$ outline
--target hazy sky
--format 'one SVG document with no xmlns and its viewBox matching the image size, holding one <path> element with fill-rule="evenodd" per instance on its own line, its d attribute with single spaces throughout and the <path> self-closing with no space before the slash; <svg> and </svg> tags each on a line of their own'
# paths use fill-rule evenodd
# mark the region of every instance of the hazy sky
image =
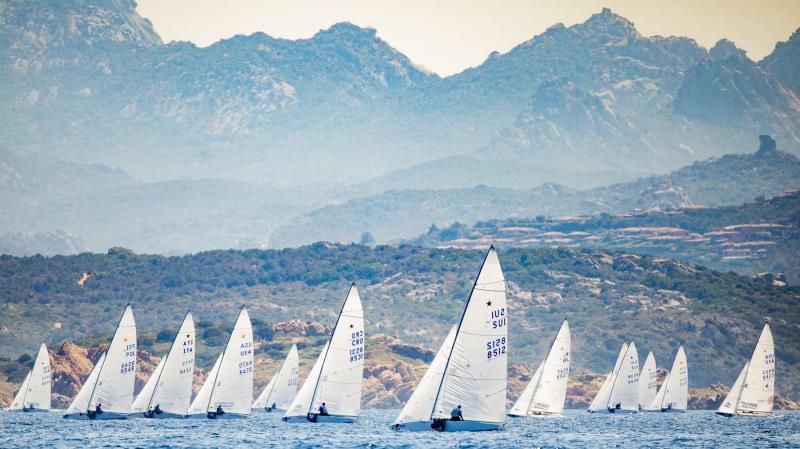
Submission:
<svg viewBox="0 0 800 449">
<path fill-rule="evenodd" d="M 222 38 L 261 31 L 272 36 L 292 39 L 306 38 L 335 23 L 345 21 L 377 29 L 379 37 L 409 57 L 414 62 L 442 75 L 448 75 L 482 63 L 493 50 L 504 52 L 559 22 L 568 26 L 583 21 L 606 6 L 634 22 L 639 32 L 645 35 L 679 35 L 692 37 L 707 48 L 724 36 L 746 50 L 755 61 L 770 53 L 776 42 L 786 40 L 800 24 L 800 0 L 604 0 L 517 0 L 495 1 L 471 0 L 340 0 L 336 1 L 286 0 L 139 0 L 138 13 L 151 20 L 163 40 L 189 40 L 200 46 L 207 46 Z"/>
</svg>

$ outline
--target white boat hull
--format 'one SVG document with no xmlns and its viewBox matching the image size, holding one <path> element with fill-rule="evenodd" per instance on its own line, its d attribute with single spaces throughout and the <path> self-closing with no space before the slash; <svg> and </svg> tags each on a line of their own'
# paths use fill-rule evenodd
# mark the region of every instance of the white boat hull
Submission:
<svg viewBox="0 0 800 449">
<path fill-rule="evenodd" d="M 444 428 L 434 428 L 433 430 L 444 432 L 478 431 L 495 431 L 502 430 L 506 423 L 496 423 L 476 421 L 455 421 L 443 420 Z"/>
<path fill-rule="evenodd" d="M 92 419 L 85 413 L 74 413 L 62 416 L 66 419 L 85 420 L 114 420 L 127 419 L 128 415 L 126 414 L 110 412 L 103 412 Z"/>
<path fill-rule="evenodd" d="M 187 419 L 198 419 L 217 420 L 240 419 L 246 419 L 250 416 L 245 414 L 227 413 L 227 412 L 223 415 L 216 415 L 213 417 L 211 417 L 207 414 L 193 414 L 184 416 Z"/>
<path fill-rule="evenodd" d="M 37 408 L 33 409 L 24 409 L 26 410 L 20 409 L 6 409 L 2 411 L 9 412 L 32 413 L 50 412 L 50 409 L 40 409 Z"/>
<path fill-rule="evenodd" d="M 285 409 L 275 408 L 270 409 L 263 407 L 259 407 L 257 408 L 253 408 L 252 411 L 254 412 L 275 413 L 285 413 L 286 411 Z"/>
<path fill-rule="evenodd" d="M 153 419 L 183 419 L 188 416 L 184 414 L 179 414 L 166 412 L 148 417 L 144 416 L 144 413 L 138 412 L 128 416 L 132 418 Z"/>
<path fill-rule="evenodd" d="M 404 431 L 413 432 L 426 431 L 430 431 L 433 429 L 431 427 L 432 421 L 428 420 L 429 421 L 423 421 L 411 422 L 399 424 L 395 424 L 391 426 L 391 429 L 397 431 Z"/>
<path fill-rule="evenodd" d="M 282 420 L 289 423 L 354 423 L 357 419 L 356 417 L 340 416 L 321 416 L 317 415 L 315 420 L 309 420 L 309 418 L 305 416 L 295 416 L 283 417 Z"/>
</svg>

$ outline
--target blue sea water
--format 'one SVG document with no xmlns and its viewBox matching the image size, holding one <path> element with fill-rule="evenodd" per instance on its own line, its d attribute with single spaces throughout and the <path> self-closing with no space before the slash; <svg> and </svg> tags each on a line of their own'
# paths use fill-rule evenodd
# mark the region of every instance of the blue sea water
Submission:
<svg viewBox="0 0 800 449">
<path fill-rule="evenodd" d="M 695 411 L 682 414 L 645 413 L 626 415 L 595 415 L 580 411 L 568 411 L 565 417 L 556 419 L 510 419 L 504 431 L 479 433 L 398 433 L 388 429 L 398 411 L 378 410 L 365 410 L 357 424 L 288 424 L 281 422 L 278 414 L 258 413 L 246 420 L 155 420 L 135 419 L 115 421 L 96 422 L 64 420 L 58 413 L 0 413 L 0 448 L 106 448 L 119 447 L 166 448 L 244 448 L 248 447 L 269 448 L 544 448 L 614 447 L 637 448 L 666 447 L 714 447 L 735 448 L 800 447 L 800 412 L 777 412 L 773 418 L 723 418 L 706 411 Z"/>
</svg>

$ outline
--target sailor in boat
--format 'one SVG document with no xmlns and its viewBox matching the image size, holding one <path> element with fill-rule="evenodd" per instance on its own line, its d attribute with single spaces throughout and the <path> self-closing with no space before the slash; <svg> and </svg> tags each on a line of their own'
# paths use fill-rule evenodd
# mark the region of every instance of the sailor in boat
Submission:
<svg viewBox="0 0 800 449">
<path fill-rule="evenodd" d="M 277 407 L 275 402 L 273 402 L 273 404 L 269 406 L 266 406 L 265 409 L 267 412 L 271 412 L 273 410 Z"/>
<path fill-rule="evenodd" d="M 91 410 L 87 411 L 87 415 L 89 419 L 94 419 L 99 415 L 103 413 L 102 406 L 99 402 L 94 411 Z"/>
<path fill-rule="evenodd" d="M 317 417 L 320 416 L 330 416 L 327 409 L 326 404 L 324 401 L 320 407 L 319 406 L 318 413 L 308 413 L 307 416 L 307 420 L 313 423 L 317 423 Z"/>
<path fill-rule="evenodd" d="M 617 403 L 614 408 L 609 408 L 609 412 L 613 413 L 613 412 L 617 410 L 621 410 L 621 403 Z"/>
<path fill-rule="evenodd" d="M 456 406 L 451 412 L 451 421 L 462 421 L 464 420 L 461 405 Z"/>
<path fill-rule="evenodd" d="M 153 418 L 154 416 L 162 414 L 163 412 L 160 408 L 160 404 L 158 404 L 153 408 L 144 413 L 144 416 L 148 418 Z"/>
</svg>

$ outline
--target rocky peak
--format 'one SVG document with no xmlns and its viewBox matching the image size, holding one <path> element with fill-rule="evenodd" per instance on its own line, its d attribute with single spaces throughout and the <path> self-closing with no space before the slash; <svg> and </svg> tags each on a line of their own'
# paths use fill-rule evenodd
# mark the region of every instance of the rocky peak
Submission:
<svg viewBox="0 0 800 449">
<path fill-rule="evenodd" d="M 758 153 L 764 153 L 768 152 L 775 151 L 777 147 L 776 142 L 771 136 L 767 135 L 759 135 L 759 146 Z"/>
<path fill-rule="evenodd" d="M 745 51 L 739 48 L 731 41 L 727 39 L 720 39 L 709 51 L 709 56 L 715 60 L 723 60 L 732 57 L 742 60 L 750 61 Z"/>
<path fill-rule="evenodd" d="M 584 23 L 575 27 L 580 29 L 585 32 L 623 37 L 640 37 L 633 23 L 627 19 L 614 13 L 608 8 L 603 8 L 601 12 L 593 15 Z"/>
<path fill-rule="evenodd" d="M 773 52 L 760 62 L 760 65 L 781 83 L 790 89 L 800 98 L 800 28 L 798 28 L 786 42 L 781 42 L 777 43 Z"/>
</svg>

